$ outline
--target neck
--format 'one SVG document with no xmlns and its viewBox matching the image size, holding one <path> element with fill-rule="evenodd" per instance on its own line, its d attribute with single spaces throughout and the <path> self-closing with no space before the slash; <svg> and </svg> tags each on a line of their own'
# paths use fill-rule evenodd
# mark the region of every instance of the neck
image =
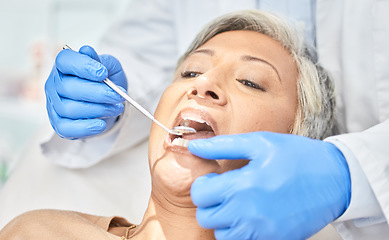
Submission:
<svg viewBox="0 0 389 240">
<path fill-rule="evenodd" d="M 161 197 L 156 197 L 152 192 L 147 209 L 143 219 L 140 225 L 136 227 L 136 230 L 130 239 L 156 239 L 161 240 L 163 239 L 168 240 L 185 239 L 189 240 L 196 239 L 214 239 L 214 230 L 205 229 L 198 225 L 196 218 L 196 207 L 186 207 L 178 206 Z"/>
</svg>

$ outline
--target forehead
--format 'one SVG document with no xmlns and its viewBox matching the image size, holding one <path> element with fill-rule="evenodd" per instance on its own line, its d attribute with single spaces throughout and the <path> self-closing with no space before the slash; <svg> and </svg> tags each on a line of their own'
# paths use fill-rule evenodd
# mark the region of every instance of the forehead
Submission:
<svg viewBox="0 0 389 240">
<path fill-rule="evenodd" d="M 283 46 L 277 41 L 261 33 L 252 31 L 244 30 L 238 30 L 236 31 L 229 31 L 218 34 L 199 47 L 199 49 L 209 46 L 213 46 L 228 47 L 237 50 L 244 51 L 248 51 L 252 53 L 258 52 L 259 53 L 272 52 L 275 50 L 281 54 L 289 54 L 289 52 L 283 48 Z"/>
<path fill-rule="evenodd" d="M 224 56 L 229 55 L 232 57 L 237 56 L 248 55 L 264 59 L 281 70 L 280 75 L 286 75 L 280 78 L 286 78 L 287 76 L 294 75 L 291 77 L 297 77 L 297 66 L 291 54 L 277 41 L 261 33 L 252 31 L 240 30 L 238 31 L 230 31 L 219 34 L 213 37 L 196 50 L 209 49 L 214 51 L 216 55 L 222 55 Z"/>
</svg>

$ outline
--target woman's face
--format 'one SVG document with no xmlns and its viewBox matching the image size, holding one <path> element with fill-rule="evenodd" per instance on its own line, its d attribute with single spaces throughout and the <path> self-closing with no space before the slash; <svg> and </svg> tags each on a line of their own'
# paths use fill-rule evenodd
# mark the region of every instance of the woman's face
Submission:
<svg viewBox="0 0 389 240">
<path fill-rule="evenodd" d="M 251 31 L 230 31 L 215 36 L 187 57 L 178 68 L 173 81 L 163 94 L 155 113 L 156 118 L 169 128 L 181 125 L 186 125 L 196 129 L 198 134 L 183 136 L 187 140 L 212 137 L 216 135 L 245 133 L 256 131 L 268 131 L 284 133 L 289 133 L 294 122 L 297 105 L 297 68 L 293 58 L 278 42 L 262 34 Z M 180 201 L 182 205 L 191 204 L 190 195 L 190 186 L 197 177 L 210 173 L 221 173 L 244 166 L 248 160 L 229 161 L 225 160 L 204 160 L 193 155 L 184 147 L 179 145 L 182 140 L 168 134 L 154 123 L 151 129 L 149 145 L 149 154 L 151 173 L 153 184 L 153 191 L 161 193 L 175 201 Z"/>
</svg>

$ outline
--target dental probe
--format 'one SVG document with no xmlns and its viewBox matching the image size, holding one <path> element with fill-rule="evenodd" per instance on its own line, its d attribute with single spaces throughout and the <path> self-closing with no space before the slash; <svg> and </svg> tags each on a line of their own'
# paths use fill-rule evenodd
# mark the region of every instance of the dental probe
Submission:
<svg viewBox="0 0 389 240">
<path fill-rule="evenodd" d="M 196 130 L 190 127 L 181 126 L 175 127 L 174 126 L 172 130 L 169 129 L 161 123 L 150 113 L 127 94 L 117 86 L 117 85 L 107 78 L 106 79 L 102 81 L 111 88 L 122 97 L 143 114 L 157 124 L 166 131 L 171 134 L 181 136 L 185 134 L 192 134 L 196 133 Z M 72 50 L 68 45 L 66 45 L 62 48 Z"/>
</svg>

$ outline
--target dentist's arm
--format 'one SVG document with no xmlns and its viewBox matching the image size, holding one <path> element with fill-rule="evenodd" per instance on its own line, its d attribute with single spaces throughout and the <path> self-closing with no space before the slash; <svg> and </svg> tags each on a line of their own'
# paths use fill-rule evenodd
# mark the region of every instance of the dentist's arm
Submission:
<svg viewBox="0 0 389 240">
<path fill-rule="evenodd" d="M 250 163 L 242 168 L 220 174 L 210 174 L 196 179 L 191 188 L 191 194 L 194 204 L 198 206 L 197 219 L 200 225 L 206 228 L 215 229 L 216 239 L 305 239 L 311 236 L 339 217 L 348 207 L 351 195 L 350 177 L 347 163 L 342 154 L 334 145 L 330 143 L 294 135 L 263 132 L 255 132 L 246 134 L 219 136 L 209 139 L 193 140 L 189 142 L 188 149 L 197 156 L 208 159 L 250 159 Z"/>
</svg>

